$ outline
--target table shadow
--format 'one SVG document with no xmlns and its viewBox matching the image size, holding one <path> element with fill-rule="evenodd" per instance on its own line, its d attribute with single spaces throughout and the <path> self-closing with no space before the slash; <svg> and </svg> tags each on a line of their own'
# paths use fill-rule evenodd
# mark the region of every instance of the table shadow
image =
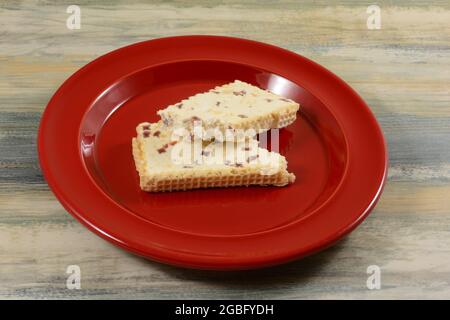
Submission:
<svg viewBox="0 0 450 320">
<path fill-rule="evenodd" d="M 287 263 L 275 266 L 252 270 L 232 271 L 200 270 L 190 269 L 172 266 L 148 260 L 144 258 L 135 256 L 136 259 L 141 259 L 159 271 L 177 279 L 189 282 L 195 281 L 210 285 L 237 290 L 241 289 L 244 290 L 255 290 L 286 285 L 307 283 L 311 279 L 320 275 L 322 270 L 326 267 L 331 264 L 335 257 L 345 246 L 346 238 L 339 241 L 334 245 L 318 253 Z"/>
</svg>

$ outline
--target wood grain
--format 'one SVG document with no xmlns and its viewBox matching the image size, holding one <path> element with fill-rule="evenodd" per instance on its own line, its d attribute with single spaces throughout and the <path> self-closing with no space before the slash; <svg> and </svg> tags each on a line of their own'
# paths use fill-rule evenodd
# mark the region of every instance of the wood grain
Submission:
<svg viewBox="0 0 450 320">
<path fill-rule="evenodd" d="M 368 298 L 450 298 L 450 72 L 450 4 L 445 1 L 378 1 L 382 15 L 382 30 L 366 30 L 366 6 L 357 1 L 319 1 L 151 1 L 100 1 L 78 1 L 82 11 L 81 30 L 68 30 L 65 25 L 67 1 L 0 1 L 0 298 L 47 299 L 61 298 L 100 299 L 104 298 L 147 299 L 174 298 L 285 298 L 289 299 Z M 237 36 L 271 43 L 295 51 L 320 63 L 347 81 L 368 103 L 380 122 L 388 142 L 390 154 L 389 178 L 383 195 L 372 215 L 354 232 L 335 246 L 319 254 L 282 266 L 263 270 L 226 273 L 184 270 L 147 261 L 118 249 L 89 232 L 66 213 L 49 190 L 39 169 L 36 151 L 36 132 L 41 114 L 54 91 L 71 73 L 98 56 L 121 46 L 153 38 L 184 34 L 212 34 Z M 82 272 L 82 290 L 66 290 L 66 267 L 73 264 L 80 265 Z M 382 290 L 368 290 L 366 268 L 374 263 L 382 269 Z"/>
</svg>

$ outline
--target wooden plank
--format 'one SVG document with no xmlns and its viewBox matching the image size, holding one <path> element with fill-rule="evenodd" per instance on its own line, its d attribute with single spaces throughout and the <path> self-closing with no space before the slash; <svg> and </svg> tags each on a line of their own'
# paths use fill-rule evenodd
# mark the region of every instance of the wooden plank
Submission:
<svg viewBox="0 0 450 320">
<path fill-rule="evenodd" d="M 101 2 L 77 1 L 82 10 L 82 29 L 69 31 L 65 25 L 67 7 L 72 1 L 3 1 L 0 6 L 0 298 L 134 298 L 138 299 L 179 298 L 346 298 L 450 298 L 450 236 L 448 226 L 450 222 L 450 92 L 450 45 L 450 4 L 446 1 L 378 1 L 382 11 L 382 30 L 371 31 L 366 29 L 367 5 L 357 1 L 255 1 L 154 1 L 150 2 L 110 0 Z M 87 230 L 67 214 L 48 189 L 39 168 L 36 150 L 36 134 L 41 114 L 54 91 L 73 72 L 99 55 L 128 44 L 153 38 L 184 34 L 212 34 L 237 36 L 272 43 L 302 54 L 320 63 L 347 81 L 368 103 L 380 122 L 388 142 L 390 154 L 389 180 L 379 204 L 371 216 L 347 238 L 322 253 L 282 266 L 263 270 L 226 273 L 185 270 L 146 261 L 116 248 Z M 82 271 L 82 290 L 68 290 L 65 286 L 67 265 L 78 264 Z M 382 290 L 366 289 L 366 267 L 374 263 L 382 269 Z"/>
</svg>

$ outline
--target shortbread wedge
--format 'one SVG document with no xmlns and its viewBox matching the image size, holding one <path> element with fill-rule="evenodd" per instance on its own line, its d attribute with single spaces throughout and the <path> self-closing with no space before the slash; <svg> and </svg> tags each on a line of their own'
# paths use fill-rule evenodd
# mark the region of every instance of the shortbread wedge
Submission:
<svg viewBox="0 0 450 320">
<path fill-rule="evenodd" d="M 140 186 L 143 191 L 157 192 L 194 189 L 199 188 L 262 185 L 284 186 L 295 181 L 295 176 L 287 171 L 287 160 L 281 155 L 258 147 L 258 141 L 253 139 L 240 142 L 209 142 L 193 139 L 191 134 L 182 134 L 159 123 L 142 123 L 136 128 L 137 136 L 132 141 L 133 154 L 137 170 L 140 177 Z"/>
<path fill-rule="evenodd" d="M 291 100 L 241 81 L 237 80 L 234 82 L 217 87 L 204 93 L 197 94 L 159 111 L 158 114 L 167 126 L 180 127 L 184 127 L 191 130 L 194 122 L 201 122 L 201 126 L 206 130 L 213 128 L 223 131 L 227 129 L 231 129 L 254 130 L 258 133 L 266 130 L 285 127 L 295 121 L 297 112 L 299 109 L 299 104 Z"/>
</svg>

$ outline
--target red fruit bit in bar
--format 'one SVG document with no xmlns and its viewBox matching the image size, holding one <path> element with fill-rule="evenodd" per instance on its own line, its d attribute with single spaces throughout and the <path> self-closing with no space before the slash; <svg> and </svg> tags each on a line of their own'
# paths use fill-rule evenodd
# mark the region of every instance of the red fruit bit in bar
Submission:
<svg viewBox="0 0 450 320">
<path fill-rule="evenodd" d="M 143 131 L 143 137 L 146 138 L 150 136 L 150 131 Z"/>
<path fill-rule="evenodd" d="M 162 153 L 166 152 L 166 148 L 162 147 L 164 148 L 161 148 L 157 150 L 159 152 L 157 153 Z"/>
<path fill-rule="evenodd" d="M 159 130 L 157 131 L 152 135 L 158 137 L 159 137 L 161 132 Z"/>
<path fill-rule="evenodd" d="M 201 121 L 201 119 L 199 117 L 195 116 L 191 117 L 191 120 L 194 121 Z"/>
<path fill-rule="evenodd" d="M 145 125 L 141 127 L 143 128 L 141 129 L 146 130 L 150 130 L 150 126 L 149 125 Z"/>
<path fill-rule="evenodd" d="M 240 90 L 242 91 L 235 91 L 232 93 L 236 96 L 242 96 L 246 94 L 246 91 L 244 90 Z"/>
<path fill-rule="evenodd" d="M 178 143 L 178 141 L 172 141 L 168 144 L 172 146 Z"/>
</svg>

